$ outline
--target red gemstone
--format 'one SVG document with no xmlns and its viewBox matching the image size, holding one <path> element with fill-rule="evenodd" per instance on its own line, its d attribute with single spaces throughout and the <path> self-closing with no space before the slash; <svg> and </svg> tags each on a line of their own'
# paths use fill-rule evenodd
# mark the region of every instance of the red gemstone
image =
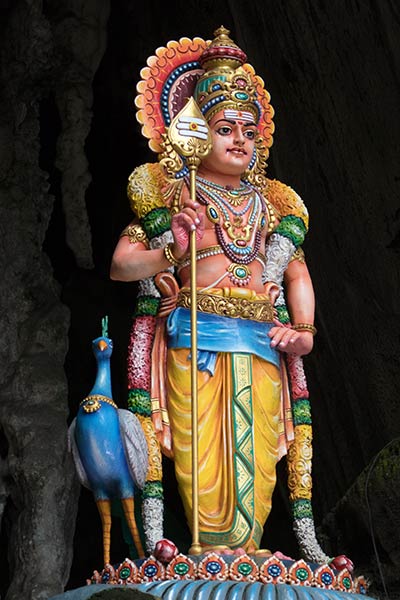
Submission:
<svg viewBox="0 0 400 600">
<path fill-rule="evenodd" d="M 239 239 L 237 240 L 236 241 L 236 245 L 240 247 L 245 247 L 247 244 L 245 240 Z"/>
<path fill-rule="evenodd" d="M 158 541 L 155 546 L 154 555 L 156 559 L 163 563 L 168 563 L 174 558 L 178 555 L 178 549 L 174 543 L 165 538 Z"/>
</svg>

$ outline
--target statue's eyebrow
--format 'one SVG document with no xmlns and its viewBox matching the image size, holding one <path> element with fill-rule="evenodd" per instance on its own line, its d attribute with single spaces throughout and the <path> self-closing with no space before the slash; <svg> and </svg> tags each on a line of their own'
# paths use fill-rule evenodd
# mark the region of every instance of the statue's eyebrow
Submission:
<svg viewBox="0 0 400 600">
<path fill-rule="evenodd" d="M 237 123 L 237 121 L 224 118 L 221 118 L 215 122 L 215 125 L 220 122 L 223 121 L 228 123 L 232 125 L 236 125 Z M 252 122 L 243 122 L 243 126 L 248 127 L 248 126 L 252 126 L 256 127 L 257 126 L 256 123 Z"/>
</svg>

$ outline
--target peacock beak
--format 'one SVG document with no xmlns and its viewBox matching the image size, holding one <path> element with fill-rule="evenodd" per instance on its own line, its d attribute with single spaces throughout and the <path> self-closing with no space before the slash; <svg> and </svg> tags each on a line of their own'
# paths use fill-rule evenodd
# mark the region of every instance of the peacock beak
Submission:
<svg viewBox="0 0 400 600">
<path fill-rule="evenodd" d="M 102 352 L 108 347 L 107 343 L 104 340 L 100 340 L 98 343 L 98 347 Z"/>
</svg>

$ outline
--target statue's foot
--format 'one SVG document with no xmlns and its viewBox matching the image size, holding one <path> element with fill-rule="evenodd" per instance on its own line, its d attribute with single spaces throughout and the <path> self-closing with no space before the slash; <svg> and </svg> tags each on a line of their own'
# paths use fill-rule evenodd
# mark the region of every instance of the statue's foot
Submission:
<svg viewBox="0 0 400 600">
<path fill-rule="evenodd" d="M 217 545 L 215 546 L 207 546 L 203 547 L 204 554 L 216 553 L 222 555 L 232 555 L 239 556 L 243 555 L 247 553 L 244 548 L 240 548 L 232 549 L 228 546 L 222 545 Z"/>
<path fill-rule="evenodd" d="M 251 554 L 257 557 L 262 557 L 260 558 L 267 557 L 268 557 L 272 555 L 271 551 L 268 549 L 258 549 L 251 553 Z"/>
</svg>

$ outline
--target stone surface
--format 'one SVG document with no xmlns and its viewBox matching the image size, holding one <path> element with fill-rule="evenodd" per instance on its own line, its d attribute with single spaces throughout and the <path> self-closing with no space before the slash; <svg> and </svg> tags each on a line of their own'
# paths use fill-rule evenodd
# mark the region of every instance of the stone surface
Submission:
<svg viewBox="0 0 400 600">
<path fill-rule="evenodd" d="M 63 590 L 69 575 L 78 493 L 72 462 L 67 450 L 68 389 L 64 368 L 65 357 L 68 348 L 69 310 L 61 301 L 61 287 L 54 278 L 52 266 L 45 248 L 57 192 L 50 163 L 59 155 L 59 167 L 68 162 L 67 174 L 71 189 L 79 187 L 81 197 L 88 180 L 87 165 L 82 159 L 85 131 L 82 122 L 90 123 L 91 88 L 92 74 L 102 50 L 100 31 L 104 40 L 104 17 L 100 15 L 85 24 L 99 43 L 89 44 L 88 54 L 81 53 L 75 41 L 73 48 L 81 57 L 74 79 L 73 59 L 69 58 L 68 83 L 85 89 L 85 109 L 72 107 L 78 144 L 71 141 L 72 135 L 62 121 L 64 136 L 60 139 L 56 155 L 52 157 L 52 132 L 46 131 L 46 116 L 42 113 L 49 97 L 65 90 L 65 70 L 60 61 L 60 47 L 55 24 L 45 12 L 52 4 L 31 0 L 1 6 L 7 18 L 7 27 L 2 33 L 0 125 L 1 132 L 0 207 L 1 253 L 0 324 L 2 335 L 0 355 L 0 518 L 2 537 L 0 595 L 10 599 L 39 600 Z M 88 220 L 83 203 L 78 209 L 62 191 L 75 217 L 68 220 L 68 227 L 75 231 Z M 80 249 L 76 243 L 71 245 L 77 256 L 87 256 L 89 246 L 82 241 Z M 69 23 L 72 9 L 65 4 L 59 22 Z M 83 3 L 75 3 L 78 25 L 83 14 Z M 71 97 L 70 93 L 64 99 L 64 112 Z M 82 240 L 89 239 L 88 227 Z M 75 22 L 74 35 L 80 34 Z"/>
<path fill-rule="evenodd" d="M 369 562 L 364 555 L 364 574 L 379 582 L 381 569 L 388 589 L 396 589 L 398 584 L 400 557 L 400 531 L 396 524 L 400 521 L 400 441 L 398 437 L 379 453 L 363 471 L 330 513 L 324 519 L 321 526 L 321 533 L 335 549 L 341 547 L 349 556 L 359 552 L 359 547 L 365 545 L 372 550 L 374 543 L 378 554 L 375 560 Z"/>
</svg>

